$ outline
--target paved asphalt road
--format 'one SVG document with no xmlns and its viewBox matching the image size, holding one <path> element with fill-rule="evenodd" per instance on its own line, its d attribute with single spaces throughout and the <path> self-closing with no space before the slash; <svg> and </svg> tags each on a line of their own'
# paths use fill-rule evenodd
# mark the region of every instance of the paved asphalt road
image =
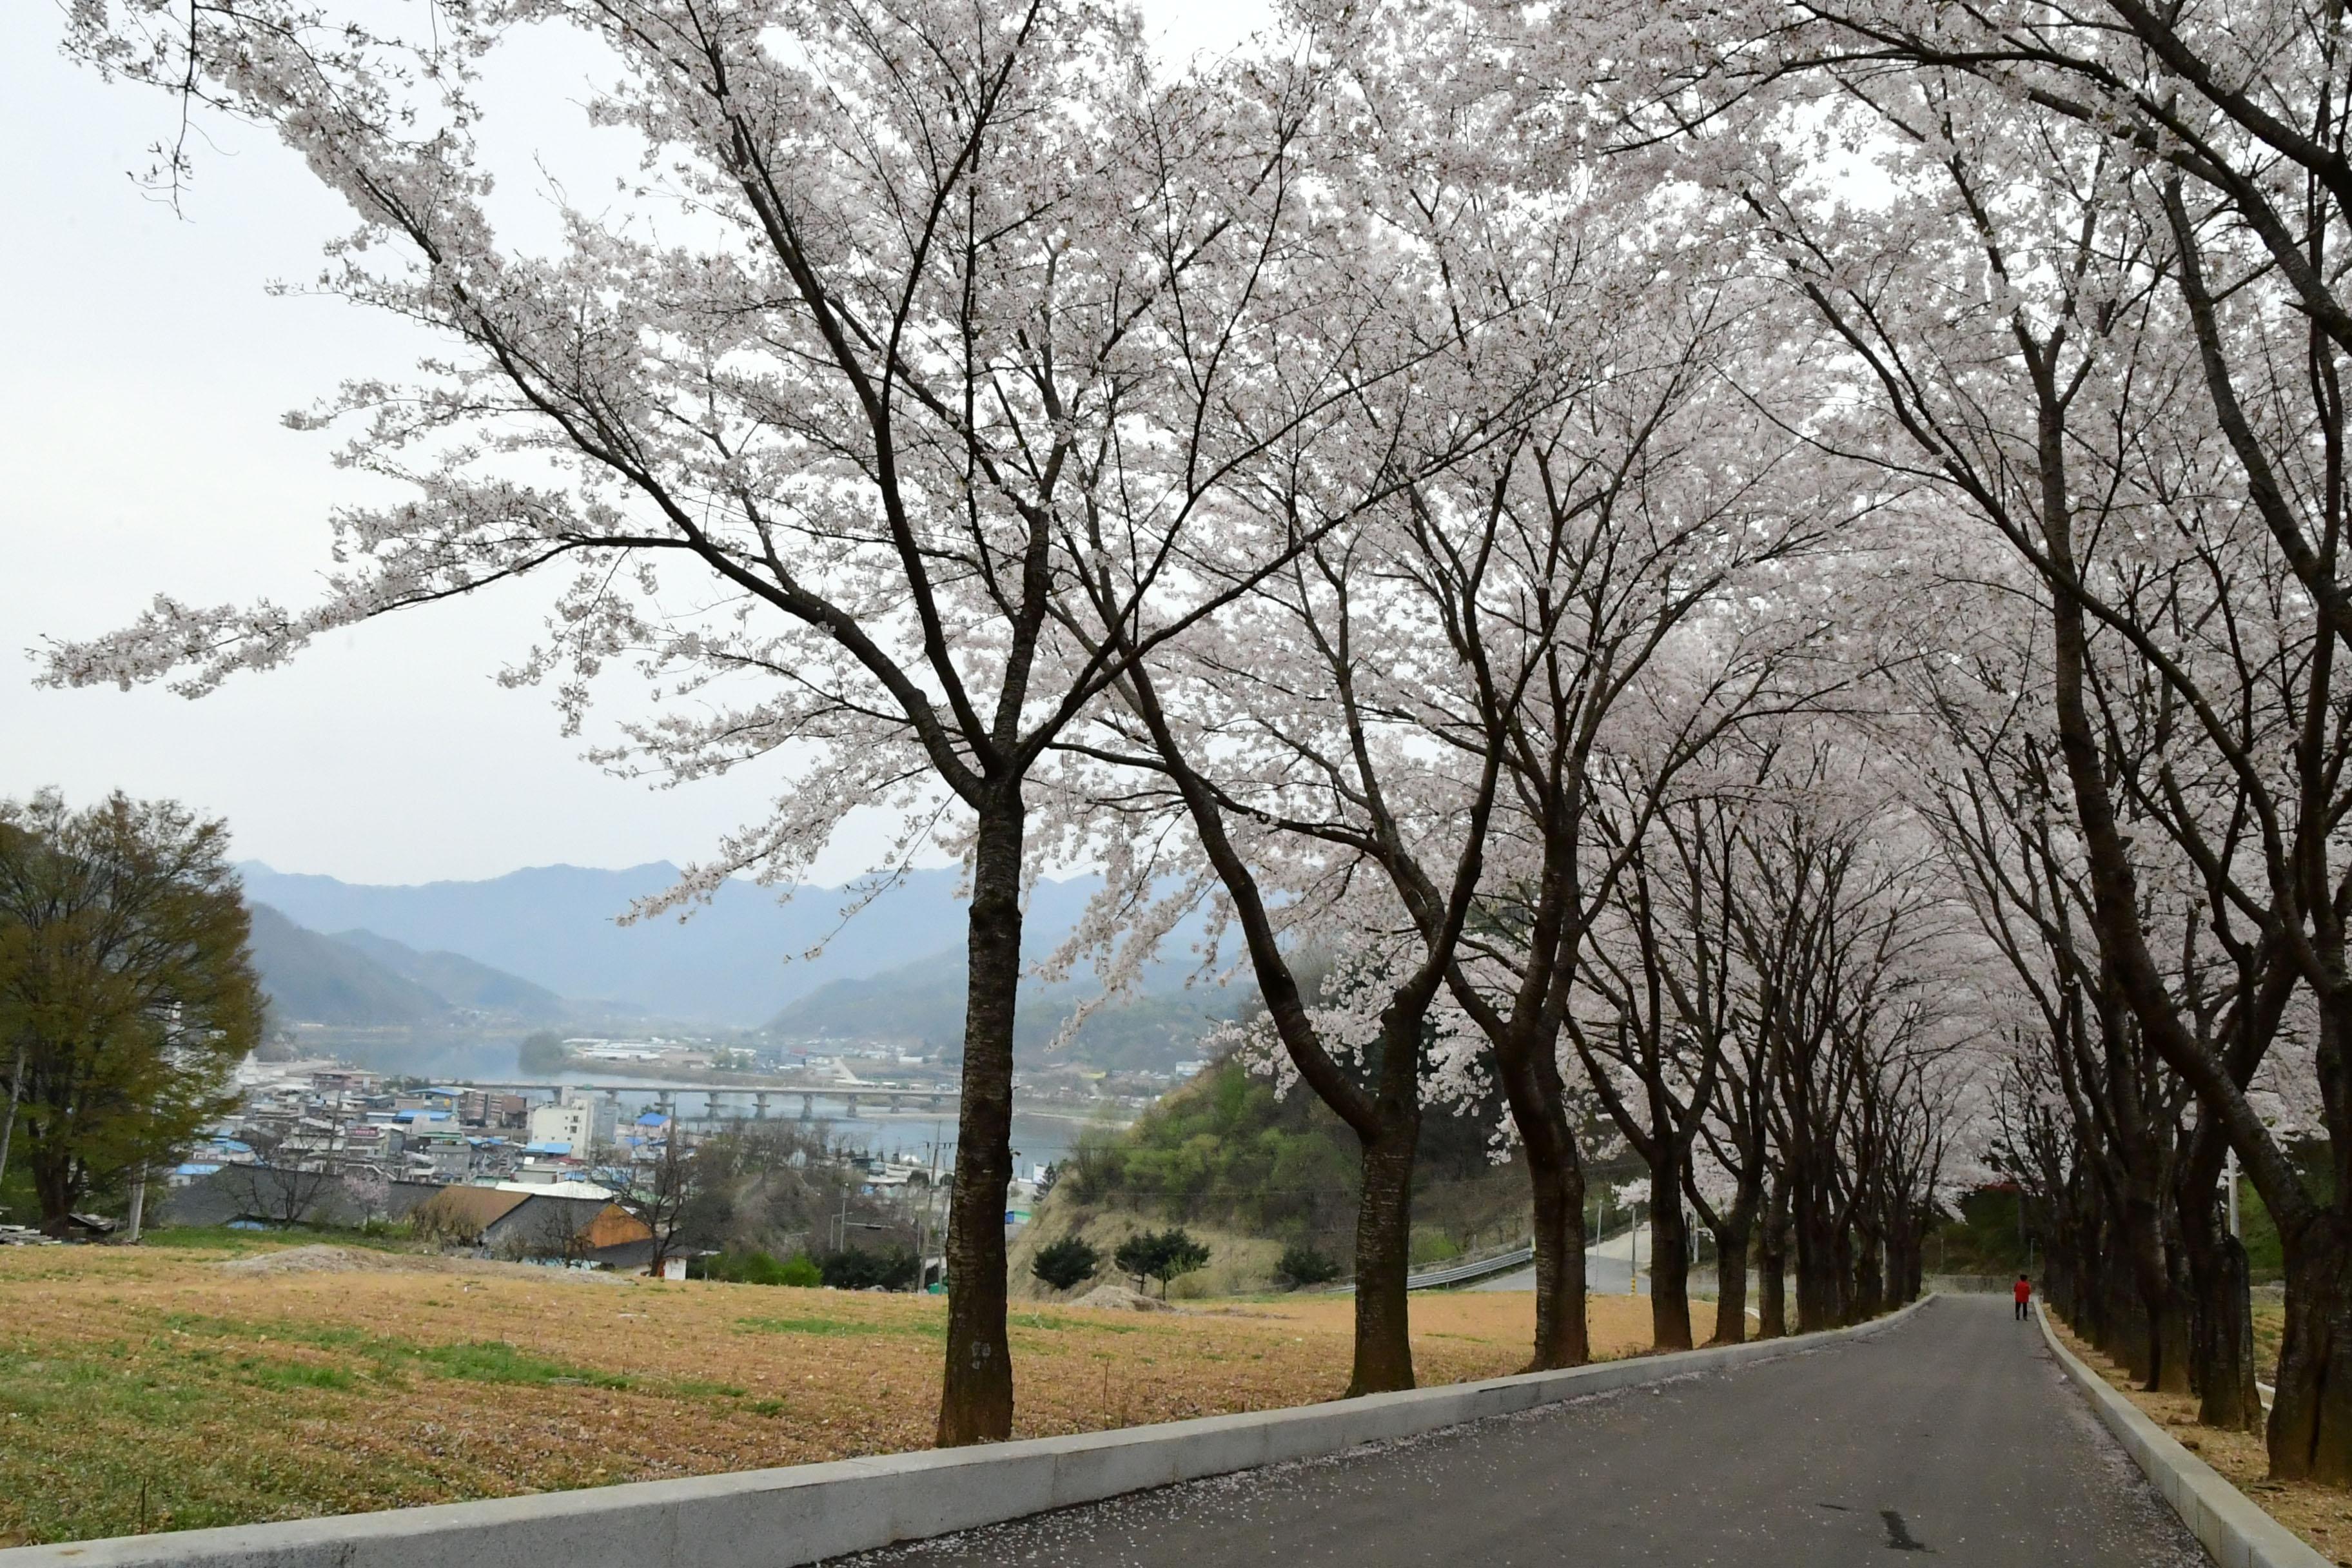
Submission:
<svg viewBox="0 0 2352 1568">
<path fill-rule="evenodd" d="M 1041 1564 L 1400 1568 L 1403 1565 L 1702 1564 L 1802 1568 L 1887 1563 L 1901 1551 L 1954 1568 L 2195 1568 L 2208 1560 L 2049 1359 L 2035 1325 L 2012 1321 L 2008 1301 L 1990 1298 L 1940 1298 L 1888 1332 L 1769 1363 L 1611 1394 L 1336 1456 L 1175 1487 L 845 1560 L 861 1567 Z"/>
<path fill-rule="evenodd" d="M 1637 1234 L 1625 1230 L 1589 1244 L 1584 1256 L 1587 1291 L 1605 1295 L 1629 1294 L 1628 1285 L 1634 1268 L 1633 1250 L 1638 1247 L 1642 1274 L 1633 1281 L 1643 1297 L 1651 1294 L 1648 1270 L 1653 1247 L 1649 1226 L 1643 1224 Z M 1531 1262 L 1526 1268 L 1461 1287 L 1473 1291 L 1532 1291 L 1536 1287 L 1536 1269 Z"/>
<path fill-rule="evenodd" d="M 1626 1295 L 1631 1261 L 1623 1257 L 1613 1258 L 1595 1257 L 1589 1253 L 1586 1261 L 1586 1280 L 1588 1292 L 1599 1295 Z M 1532 1264 L 1523 1268 L 1456 1288 L 1470 1291 L 1533 1291 L 1536 1284 L 1536 1271 Z M 1635 1281 L 1640 1296 L 1651 1295 L 1647 1258 L 1643 1259 L 1642 1276 Z"/>
</svg>

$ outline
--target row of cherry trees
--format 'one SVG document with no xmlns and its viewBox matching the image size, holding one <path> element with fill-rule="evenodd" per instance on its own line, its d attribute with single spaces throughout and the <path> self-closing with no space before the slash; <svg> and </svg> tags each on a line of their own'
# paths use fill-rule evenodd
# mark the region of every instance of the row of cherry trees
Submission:
<svg viewBox="0 0 2352 1568">
<path fill-rule="evenodd" d="M 682 907 L 741 872 L 789 886 L 861 808 L 908 825 L 866 888 L 942 847 L 970 873 L 970 970 L 940 1441 L 1010 1434 L 1003 1250 L 1014 1002 L 1023 974 L 1092 963 L 1114 991 L 1208 910 L 1201 971 L 1253 982 L 1266 1007 L 1244 1048 L 1330 1106 L 1361 1145 L 1355 1388 L 1403 1387 L 1412 1163 L 1424 1106 L 1496 1086 L 1531 1180 L 1539 1367 L 1584 1359 L 1585 1160 L 1618 1138 L 1650 1171 L 1660 1344 L 1690 1343 L 1685 1202 L 1722 1257 L 1717 1337 L 1745 1334 L 1750 1257 L 1762 1331 L 1825 1326 L 1913 1295 L 1938 1189 L 1996 1159 L 2046 1198 L 2066 1302 L 2131 1341 L 2137 1365 L 2244 1417 L 2244 1267 L 2212 1225 L 2222 1151 L 2234 1148 L 2286 1240 L 2290 1316 L 2271 1447 L 2280 1473 L 2352 1477 L 2352 1180 L 2306 1194 L 2282 1138 L 2352 1116 L 2337 1028 L 2352 1010 L 2339 851 L 2347 712 L 2332 672 L 2352 611 L 2336 579 L 2346 314 L 2330 252 L 2345 173 L 2334 25 L 2315 7 L 2230 0 L 2191 28 L 2119 0 L 2105 17 L 1920 0 L 1642 7 L 1300 5 L 1233 58 L 1175 68 L 1115 9 L 818 0 L 483 0 L 350 11 L 327 0 L 93 0 L 72 10 L 68 47 L 103 69 L 274 131 L 355 215 L 320 286 L 421 325 L 436 341 L 414 384 L 355 383 L 300 423 L 348 427 L 347 460 L 408 487 L 406 500 L 337 516 L 338 567 L 310 606 L 156 605 L 131 627 L 51 650 L 51 679 L 212 687 L 358 620 L 551 574 L 566 582 L 510 679 L 551 680 L 570 726 L 617 666 L 651 689 L 595 756 L 675 780 L 758 763 L 782 781 L 778 802 L 670 895 Z M 593 38 L 610 69 L 588 116 L 642 150 L 641 173 L 593 211 L 568 203 L 552 255 L 508 242 L 486 123 L 517 109 L 493 66 L 556 25 Z M 1105 872 L 1087 923 L 1051 955 L 1023 944 L 1025 882 L 1078 864 Z M 156 178 L 185 192 L 185 142 L 159 149 Z"/>
<path fill-rule="evenodd" d="M 1826 443 L 1901 478 L 1951 532 L 1906 563 L 1914 631 L 1903 677 L 1942 732 L 1918 792 L 2006 982 L 1989 990 L 1986 1015 L 2011 1040 L 2000 1099 L 2000 1155 L 2044 1200 L 2057 1294 L 2158 1385 L 2197 1387 L 2209 1419 L 2254 1422 L 2242 1254 L 2221 1233 L 2217 1180 L 2231 1150 L 2277 1223 L 2286 1256 L 2286 1325 L 2267 1438 L 2273 1474 L 2352 1481 L 2352 1090 L 2347 1069 L 2347 692 L 2334 677 L 2351 625 L 2337 559 L 2345 507 L 2341 358 L 2352 341 L 2339 281 L 2352 169 L 2346 160 L 2343 23 L 2331 6 L 2265 0 L 2184 8 L 2116 0 L 2079 8 L 1833 1 L 1673 13 L 1623 92 L 1570 92 L 1618 146 L 1681 146 L 1685 166 L 1752 216 L 1759 247 L 1827 331 L 1851 395 L 1820 425 Z M 2328 1178 L 2306 1186 L 2288 1142 L 2324 1138 Z"/>
</svg>

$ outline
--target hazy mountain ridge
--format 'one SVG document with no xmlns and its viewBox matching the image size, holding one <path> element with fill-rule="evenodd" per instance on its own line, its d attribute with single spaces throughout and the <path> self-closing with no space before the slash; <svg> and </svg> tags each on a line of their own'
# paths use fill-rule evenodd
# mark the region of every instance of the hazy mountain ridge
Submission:
<svg viewBox="0 0 2352 1568">
<path fill-rule="evenodd" d="M 1153 990 L 1097 1011 L 1058 1052 L 1052 1044 L 1069 1016 L 1096 988 L 1073 981 L 1045 987 L 1028 981 L 1016 1011 L 1014 1049 L 1022 1066 L 1042 1066 L 1062 1055 L 1106 1068 L 1166 1070 L 1200 1054 L 1202 1037 L 1232 1010 L 1232 999 L 1219 989 Z M 778 1040 L 866 1039 L 960 1051 L 966 1001 L 966 954 L 951 947 L 914 963 L 866 977 L 833 981 L 790 1004 L 768 1022 L 767 1032 Z"/>
<path fill-rule="evenodd" d="M 427 987 L 389 969 L 356 947 L 299 925 L 268 904 L 248 900 L 251 952 L 276 1020 L 370 1027 L 420 1025 L 445 1019 L 453 1010 L 448 1001 Z"/>
<path fill-rule="evenodd" d="M 424 952 L 363 928 L 331 933 L 331 940 L 354 949 L 393 973 L 426 989 L 454 1007 L 504 1014 L 533 1022 L 559 1022 L 579 1015 L 578 1005 L 545 988 L 456 952 L 442 951 Z"/>
<path fill-rule="evenodd" d="M 842 889 L 805 888 L 781 902 L 777 891 L 735 879 L 721 885 L 709 904 L 630 925 L 617 923 L 635 900 L 656 896 L 675 884 L 679 869 L 663 861 L 614 870 L 560 866 L 530 868 L 485 880 L 399 885 L 348 884 L 331 877 L 279 872 L 257 861 L 240 865 L 248 895 L 315 931 L 363 931 L 424 955 L 456 954 L 584 1007 L 605 1002 L 666 1019 L 755 1026 L 830 983 L 929 967 L 930 956 L 954 950 L 960 976 L 966 910 L 954 868 L 911 871 L 845 922 Z M 1029 952 L 1043 952 L 1072 930 L 1098 880 L 1090 876 L 1037 882 L 1031 891 L 1024 925 Z"/>
</svg>

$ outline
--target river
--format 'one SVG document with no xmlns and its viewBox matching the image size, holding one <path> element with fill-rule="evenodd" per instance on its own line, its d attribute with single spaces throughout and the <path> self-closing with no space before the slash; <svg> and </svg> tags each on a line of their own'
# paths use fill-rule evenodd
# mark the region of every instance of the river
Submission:
<svg viewBox="0 0 2352 1568">
<path fill-rule="evenodd" d="M 862 1111 L 856 1119 L 842 1114 L 838 1103 L 828 1115 L 821 1103 L 813 1121 L 828 1127 L 835 1142 L 858 1151 L 929 1163 L 936 1144 L 941 1169 L 952 1169 L 957 1128 L 951 1091 L 945 1105 L 938 1111 L 913 1110 L 895 1113 Z M 1117 1129 L 1129 1119 L 1125 1116 L 1015 1109 L 1011 1131 L 1016 1173 L 1024 1177 L 1039 1167 L 1061 1161 L 1087 1127 Z M 611 1073 L 564 1072 L 549 1087 L 595 1084 L 615 1089 L 625 1121 L 654 1107 L 662 1092 L 673 1093 L 690 1120 L 701 1108 L 698 1101 L 709 1087 L 683 1080 L 617 1086 Z M 798 1090 L 771 1090 L 771 1121 L 798 1118 Z M 751 1117 L 750 1091 L 725 1088 L 727 1113 Z M 860 1098 L 879 1098 L 880 1090 Z"/>
</svg>

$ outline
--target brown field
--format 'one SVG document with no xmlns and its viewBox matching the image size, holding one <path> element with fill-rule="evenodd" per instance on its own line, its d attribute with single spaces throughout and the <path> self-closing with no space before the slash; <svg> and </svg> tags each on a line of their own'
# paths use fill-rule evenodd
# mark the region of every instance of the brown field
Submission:
<svg viewBox="0 0 2352 1568">
<path fill-rule="evenodd" d="M 699 1282 L 617 1281 L 511 1266 L 378 1255 L 341 1271 L 257 1272 L 268 1251 L 43 1247 L 0 1249 L 0 1545 L 298 1517 L 827 1459 L 926 1446 L 938 1387 L 944 1303 L 935 1300 Z M 1016 1310 L 1012 1326 L 1021 1436 L 1042 1436 L 1326 1400 L 1343 1392 L 1349 1355 L 1349 1303 L 1327 1298 L 1212 1304 L 1181 1313 L 1087 1311 L 1061 1306 Z M 1499 1374 L 1521 1365 L 1532 1327 L 1532 1296 L 1496 1292 L 1414 1298 L 1415 1363 L 1425 1384 Z M 1612 1297 L 1593 1302 L 1594 1347 L 1606 1357 L 1648 1347 L 1647 1303 Z"/>
<path fill-rule="evenodd" d="M 2231 1484 L 2332 1563 L 2352 1565 L 2352 1492 L 2315 1484 L 2270 1481 L 2267 1453 L 2262 1436 L 2204 1426 L 2197 1421 L 2198 1402 L 2193 1396 L 2144 1393 L 2134 1384 L 2126 1372 L 2071 1331 L 2053 1313 L 2052 1322 L 2069 1349 Z"/>
</svg>

